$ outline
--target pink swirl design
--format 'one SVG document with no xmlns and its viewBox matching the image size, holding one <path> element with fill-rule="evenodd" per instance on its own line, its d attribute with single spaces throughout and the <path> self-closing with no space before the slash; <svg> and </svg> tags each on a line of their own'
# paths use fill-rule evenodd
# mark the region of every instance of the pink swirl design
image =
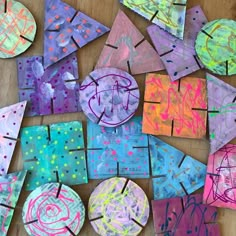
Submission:
<svg viewBox="0 0 236 236">
<path fill-rule="evenodd" d="M 82 227 L 84 222 L 85 214 L 85 209 L 83 204 L 80 198 L 73 190 L 66 186 L 61 184 L 55 183 L 50 183 L 42 186 L 33 191 L 29 196 L 26 201 L 23 208 L 23 221 L 25 225 L 26 230 L 29 235 L 42 236 L 67 235 L 69 236 L 74 234 L 77 235 Z"/>
</svg>

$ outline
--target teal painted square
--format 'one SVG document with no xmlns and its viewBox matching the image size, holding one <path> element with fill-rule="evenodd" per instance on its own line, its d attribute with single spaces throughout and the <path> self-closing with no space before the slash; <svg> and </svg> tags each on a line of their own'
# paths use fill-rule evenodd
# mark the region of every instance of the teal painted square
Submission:
<svg viewBox="0 0 236 236">
<path fill-rule="evenodd" d="M 112 177 L 117 175 L 129 178 L 149 178 L 150 174 L 148 144 L 148 136 L 142 133 L 142 117 L 134 117 L 124 124 L 115 128 L 109 128 L 100 126 L 88 120 L 87 127 L 88 151 L 87 150 L 88 166 L 89 179 L 102 179 Z"/>
<path fill-rule="evenodd" d="M 58 180 L 64 184 L 69 185 L 74 185 L 86 183 L 88 182 L 84 145 L 83 130 L 81 122 L 73 121 L 73 122 L 53 124 L 48 126 L 36 126 L 23 128 L 21 131 L 21 139 L 22 155 L 24 163 L 24 169 L 28 171 L 27 181 L 26 190 L 33 190 L 39 186 L 49 182 L 57 182 Z"/>
</svg>

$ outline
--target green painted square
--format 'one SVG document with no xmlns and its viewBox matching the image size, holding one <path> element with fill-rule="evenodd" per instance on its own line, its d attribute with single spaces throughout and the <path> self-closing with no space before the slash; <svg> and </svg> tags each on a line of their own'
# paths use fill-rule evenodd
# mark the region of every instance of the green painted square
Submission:
<svg viewBox="0 0 236 236">
<path fill-rule="evenodd" d="M 84 145 L 83 130 L 81 122 L 73 121 L 73 122 L 53 124 L 48 126 L 36 126 L 23 128 L 21 131 L 21 139 L 22 155 L 24 162 L 24 169 L 29 171 L 29 175 L 27 177 L 27 184 L 26 186 L 27 190 L 32 190 L 39 186 L 49 182 L 61 182 L 67 185 L 74 185 L 86 183 L 88 182 Z"/>
</svg>

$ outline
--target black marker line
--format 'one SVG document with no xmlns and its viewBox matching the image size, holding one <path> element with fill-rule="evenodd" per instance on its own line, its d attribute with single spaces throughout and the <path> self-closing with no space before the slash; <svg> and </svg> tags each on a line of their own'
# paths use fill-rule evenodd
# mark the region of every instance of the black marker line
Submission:
<svg viewBox="0 0 236 236">
<path fill-rule="evenodd" d="M 2 203 L 0 203 L 0 206 L 13 210 L 16 208 Z"/>
<path fill-rule="evenodd" d="M 105 44 L 105 46 L 115 49 L 118 49 L 118 47 L 110 44 Z"/>
<path fill-rule="evenodd" d="M 202 68 L 199 61 L 198 60 L 197 56 L 195 55 L 193 55 L 194 58 L 197 64 L 200 69 Z"/>
<path fill-rule="evenodd" d="M 235 103 L 236 101 L 236 95 L 232 102 L 233 103 Z"/>
<path fill-rule="evenodd" d="M 178 80 L 178 92 L 180 92 L 181 84 L 181 80 Z"/>
<path fill-rule="evenodd" d="M 189 195 L 187 191 L 182 182 L 179 182 L 179 183 L 181 186 L 186 195 Z"/>
<path fill-rule="evenodd" d="M 202 34 L 203 33 L 212 39 L 214 38 L 204 30 L 201 30 Z"/>
<path fill-rule="evenodd" d="M 101 216 L 91 219 L 89 219 L 90 222 L 98 220 L 103 218 L 103 216 Z"/>
<path fill-rule="evenodd" d="M 144 226 L 133 218 L 131 220 L 135 223 L 142 228 L 144 228 Z"/>
<path fill-rule="evenodd" d="M 184 155 L 179 164 L 178 163 L 178 168 L 180 168 L 184 161 L 186 157 L 185 153 Z"/>
<path fill-rule="evenodd" d="M 95 86 L 99 86 L 98 82 L 90 75 L 89 74 L 89 78 L 97 85 Z"/>
<path fill-rule="evenodd" d="M 152 22 L 157 15 L 159 11 L 157 10 L 150 20 Z"/>
<path fill-rule="evenodd" d="M 60 180 L 59 179 L 59 175 L 58 171 L 55 171 L 56 176 L 56 180 L 58 184 Z M 60 187 L 60 186 L 59 185 L 59 187 Z"/>
<path fill-rule="evenodd" d="M 172 49 L 160 55 L 160 57 L 162 57 L 174 51 L 174 49 Z"/>
<path fill-rule="evenodd" d="M 118 178 L 120 174 L 119 171 L 119 162 L 117 162 L 117 176 Z"/>
<path fill-rule="evenodd" d="M 133 149 L 145 148 L 145 149 L 150 147 L 148 146 L 133 146 Z"/>
<path fill-rule="evenodd" d="M 50 127 L 50 125 L 47 125 L 47 130 L 48 136 L 48 140 L 51 141 Z"/>
<path fill-rule="evenodd" d="M 71 39 L 78 49 L 79 47 L 80 49 L 80 47 L 72 35 L 71 38 Z"/>
<path fill-rule="evenodd" d="M 3 138 L 14 141 L 16 141 L 17 142 L 21 140 L 17 138 L 18 139 L 6 136 L 3 136 Z"/>
<path fill-rule="evenodd" d="M 58 198 L 60 194 L 62 186 L 62 183 L 60 183 L 58 189 L 56 196 L 56 198 Z"/>
<path fill-rule="evenodd" d="M 72 236 L 76 236 L 74 232 L 67 226 L 64 227 L 69 231 Z"/>
<path fill-rule="evenodd" d="M 54 106 L 53 99 L 51 97 L 50 103 L 51 113 L 54 114 Z"/>
<path fill-rule="evenodd" d="M 133 88 L 125 90 L 125 92 L 137 90 L 140 88 L 137 87 L 135 88 Z"/>
<path fill-rule="evenodd" d="M 145 41 L 145 38 L 144 38 L 133 47 L 136 48 L 140 45 Z"/>
<path fill-rule="evenodd" d="M 121 192 L 121 194 L 123 194 L 128 184 L 129 180 L 130 179 L 126 179 L 126 181 Z"/>
<path fill-rule="evenodd" d="M 226 74 L 228 77 L 228 59 L 226 62 Z"/>
<path fill-rule="evenodd" d="M 209 175 L 219 177 L 220 175 L 219 174 L 211 173 L 207 173 L 207 175 Z"/>
<path fill-rule="evenodd" d="M 4 13 L 7 13 L 7 0 L 5 0 L 4 11 Z"/>
<path fill-rule="evenodd" d="M 24 225 L 27 225 L 32 224 L 38 222 L 38 219 L 34 220 L 24 223 Z"/>
<path fill-rule="evenodd" d="M 21 38 L 31 43 L 33 43 L 33 41 L 29 39 L 22 35 L 20 35 Z"/>
<path fill-rule="evenodd" d="M 157 104 L 162 104 L 159 102 L 148 101 L 144 101 L 144 103 Z"/>
<path fill-rule="evenodd" d="M 186 4 L 182 3 L 173 3 L 173 5 L 178 6 L 186 6 Z"/>
<path fill-rule="evenodd" d="M 97 122 L 97 124 L 99 124 L 101 120 L 105 113 L 105 111 L 103 111 Z"/>
<path fill-rule="evenodd" d="M 72 22 L 76 16 L 79 12 L 75 12 L 75 13 L 70 20 L 70 23 L 72 23 Z"/>
<path fill-rule="evenodd" d="M 174 130 L 174 120 L 172 120 L 171 127 L 171 136 L 173 136 Z"/>
<path fill-rule="evenodd" d="M 128 70 L 130 75 L 132 75 L 130 63 L 131 62 L 127 61 Z"/>
</svg>

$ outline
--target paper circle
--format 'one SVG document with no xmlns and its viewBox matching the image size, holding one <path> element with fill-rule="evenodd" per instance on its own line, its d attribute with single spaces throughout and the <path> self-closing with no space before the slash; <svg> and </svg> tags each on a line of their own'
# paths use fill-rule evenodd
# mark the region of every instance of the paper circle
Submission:
<svg viewBox="0 0 236 236">
<path fill-rule="evenodd" d="M 11 58 L 16 56 L 22 53 L 28 49 L 31 45 L 35 37 L 36 31 L 36 23 L 32 15 L 28 9 L 22 4 L 18 2 L 11 0 L 4 0 L 6 1 L 1 1 L 0 6 L 0 33 L 1 31 L 0 38 L 0 58 Z"/>
<path fill-rule="evenodd" d="M 41 186 L 34 190 L 28 197 L 24 205 L 22 214 L 24 225 L 26 230 L 29 235 L 40 236 L 62 235 L 67 236 L 71 236 L 72 231 L 76 236 L 81 229 L 84 223 L 85 215 L 85 209 L 82 201 L 75 191 L 65 185 L 57 183 L 49 183 Z"/>
<path fill-rule="evenodd" d="M 106 236 L 108 235 L 113 236 L 124 236 L 126 235 L 131 236 L 138 235 L 146 224 L 148 220 L 150 211 L 149 204 L 148 200 L 144 192 L 137 184 L 130 180 L 123 178 L 115 177 L 104 181 L 98 185 L 91 195 L 89 200 L 88 207 L 88 215 L 90 222 L 95 230 L 99 235 Z"/>
<path fill-rule="evenodd" d="M 195 48 L 199 58 L 202 62 L 206 68 L 210 70 L 216 74 L 223 75 L 231 75 L 236 74 L 236 21 L 232 20 L 224 19 L 219 19 L 214 21 L 213 21 L 206 24 L 199 33 L 196 40 Z"/>
<path fill-rule="evenodd" d="M 109 127 L 115 127 L 124 123 L 130 119 L 135 113 L 138 107 L 139 103 L 139 99 L 140 95 L 139 90 L 137 83 L 133 77 L 126 72 L 119 69 L 111 68 L 104 68 L 95 70 L 88 75 L 83 82 L 80 89 L 80 102 L 82 109 L 88 118 L 92 121 L 102 126 Z"/>
</svg>

